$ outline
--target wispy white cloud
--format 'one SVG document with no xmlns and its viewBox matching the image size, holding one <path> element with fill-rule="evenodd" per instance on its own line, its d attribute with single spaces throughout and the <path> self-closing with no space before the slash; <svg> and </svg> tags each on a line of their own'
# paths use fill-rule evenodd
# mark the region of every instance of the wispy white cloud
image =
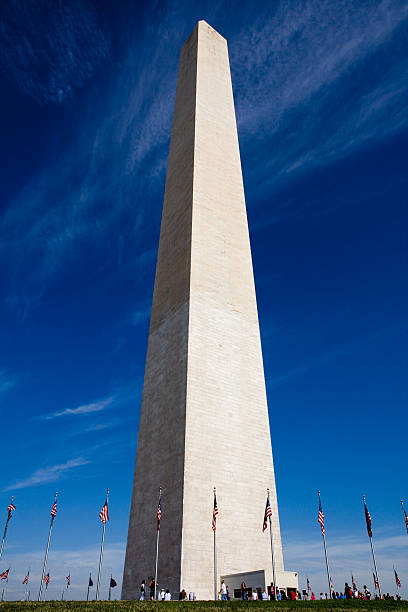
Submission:
<svg viewBox="0 0 408 612">
<path fill-rule="evenodd" d="M 84 112 L 84 121 L 79 123 L 65 152 L 54 161 L 46 160 L 43 168 L 25 184 L 9 203 L 0 222 L 0 249 L 13 265 L 13 285 L 8 300 L 11 306 L 19 305 L 25 313 L 34 298 L 35 305 L 51 278 L 67 263 L 71 263 L 81 252 L 81 247 L 94 248 L 104 245 L 107 231 L 113 241 L 112 256 L 120 266 L 134 266 L 139 274 L 143 273 L 145 260 L 139 256 L 133 261 L 121 257 L 121 251 L 128 241 L 134 243 L 151 205 L 151 196 L 162 192 L 176 80 L 177 55 L 167 55 L 166 17 L 165 23 L 155 22 L 153 39 L 150 25 L 145 31 L 134 32 L 133 28 L 122 34 L 128 41 L 124 54 L 102 93 L 96 101 L 90 92 L 89 106 L 93 112 Z M 160 206 L 155 206 L 153 213 L 155 222 L 159 223 Z M 28 254 L 35 264 L 28 270 L 26 264 Z M 144 224 L 144 237 L 152 224 Z M 144 250 L 149 255 L 155 243 Z"/>
<path fill-rule="evenodd" d="M 46 11 L 38 2 L 24 2 L 18 1 L 3 5 L 0 20 L 0 34 L 2 41 L 0 49 L 0 68 L 7 78 L 13 80 L 24 93 L 34 97 L 40 103 L 61 102 L 72 95 L 73 91 L 84 84 L 109 53 L 109 42 L 98 23 L 98 17 L 95 8 L 85 0 L 79 3 L 74 0 L 65 0 L 64 4 L 48 2 Z"/>
<path fill-rule="evenodd" d="M 53 413 L 40 417 L 46 420 L 54 419 L 62 416 L 66 416 L 85 415 L 90 413 L 99 412 L 103 410 L 108 406 L 114 401 L 114 397 L 109 397 L 102 400 L 83 405 L 78 406 L 75 408 L 67 408 L 61 411 L 57 411 Z"/>
<path fill-rule="evenodd" d="M 85 435 L 89 433 L 97 432 L 106 430 L 110 430 L 123 425 L 123 424 L 134 420 L 132 416 L 131 418 L 122 418 L 114 419 L 93 424 L 86 428 L 70 432 L 66 437 L 72 437 L 80 435 Z"/>
<path fill-rule="evenodd" d="M 15 386 L 16 382 L 16 379 L 11 376 L 6 370 L 1 370 L 0 368 L 0 395 L 8 391 Z"/>
<path fill-rule="evenodd" d="M 16 482 L 4 488 L 3 491 L 15 490 L 30 487 L 35 485 L 53 482 L 57 481 L 62 476 L 74 468 L 88 464 L 90 462 L 82 457 L 76 457 L 78 458 L 71 459 L 64 463 L 46 467 L 35 470 L 31 475 L 24 479 Z"/>
<path fill-rule="evenodd" d="M 352 342 L 343 344 L 333 347 L 325 352 L 302 363 L 279 375 L 270 379 L 269 383 L 271 387 L 276 387 L 302 375 L 311 370 L 319 368 L 337 359 L 350 354 L 381 338 L 396 334 L 404 333 L 405 330 L 403 326 L 393 325 L 358 339 Z"/>
<path fill-rule="evenodd" d="M 241 134 L 253 140 L 272 140 L 270 162 L 261 164 L 263 178 L 270 186 L 282 175 L 317 165 L 326 165 L 344 156 L 370 140 L 383 138 L 408 126 L 408 119 L 403 104 L 408 88 L 406 77 L 407 64 L 405 56 L 392 54 L 393 63 L 388 70 L 373 71 L 369 77 L 362 63 L 373 58 L 391 38 L 408 15 L 407 3 L 380 0 L 370 3 L 353 3 L 343 0 L 334 3 L 329 0 L 299 2 L 290 0 L 273 4 L 268 14 L 252 19 L 253 13 L 247 8 L 247 27 L 231 39 L 230 48 L 234 87 L 237 91 L 237 112 Z M 279 145 L 272 139 L 279 134 Z"/>
<path fill-rule="evenodd" d="M 81 253 L 81 246 L 103 246 L 108 232 L 112 245 L 112 256 L 121 266 L 130 264 L 121 254 L 124 244 L 140 240 L 143 226 L 143 248 L 150 250 L 157 245 L 148 242 L 151 226 L 158 225 L 177 76 L 178 50 L 189 35 L 196 11 L 176 3 L 168 3 L 160 10 L 153 6 L 140 29 L 128 28 L 122 33 L 123 55 L 112 70 L 106 67 L 106 87 L 97 96 L 90 91 L 87 106 L 65 153 L 52 163 L 46 159 L 43 169 L 27 182 L 9 204 L 0 226 L 1 253 L 13 264 L 13 284 L 8 301 L 26 311 L 26 302 L 37 303 L 50 278 Z M 297 2 L 291 0 L 272 4 L 260 13 L 258 7 L 249 4 L 241 10 L 240 27 L 228 38 L 241 142 L 254 152 L 252 166 L 245 171 L 247 176 L 256 175 L 256 188 L 272 191 L 275 184 L 297 172 L 332 162 L 348 154 L 371 139 L 385 137 L 408 126 L 408 118 L 404 111 L 407 92 L 406 65 L 403 54 L 393 56 L 393 66 L 362 83 L 355 78 L 361 71 L 361 64 L 387 44 L 408 14 L 407 3 L 382 0 L 364 4 L 326 0 Z M 92 9 L 86 3 L 81 5 L 86 16 L 80 33 L 75 31 L 70 10 L 67 18 L 69 39 L 74 47 L 73 58 L 65 72 L 72 77 L 81 56 L 90 46 L 80 42 L 85 31 L 94 42 L 93 30 L 98 28 Z M 92 69 L 106 56 L 107 41 L 102 37 Z M 209 21 L 225 5 L 211 6 Z M 141 274 L 145 268 L 140 260 L 131 262 Z M 258 144 L 259 138 L 268 143 L 269 154 Z M 31 43 L 34 55 L 40 43 L 36 39 Z M 27 270 L 28 257 L 37 264 Z M 258 163 L 256 151 L 262 151 L 262 163 Z M 58 90 L 44 95 L 58 97 L 60 86 Z M 349 76 L 346 91 L 342 80 Z M 177 52 L 168 53 L 176 44 Z"/>
<path fill-rule="evenodd" d="M 336 538 L 331 535 L 328 540 L 328 551 L 331 571 L 336 591 L 344 591 L 344 582 L 350 582 L 350 573 L 353 572 L 359 588 L 366 584 L 373 590 L 371 554 L 368 539 L 361 536 L 351 535 Z M 299 572 L 300 588 L 306 588 L 306 577 L 309 577 L 314 593 L 327 592 L 328 588 L 325 572 L 323 545 L 319 538 L 308 540 L 300 534 L 289 533 L 287 542 L 284 547 L 286 567 Z M 379 533 L 375 539 L 375 546 L 377 554 L 377 560 L 382 587 L 385 592 L 395 593 L 395 582 L 393 572 L 393 564 L 397 567 L 401 575 L 408 571 L 408 564 L 405 553 L 406 547 L 406 536 L 391 536 Z M 404 590 L 408 592 L 405 585 Z"/>
<path fill-rule="evenodd" d="M 151 312 L 151 308 L 149 305 L 149 307 L 138 309 L 133 311 L 131 315 L 131 321 L 132 325 L 136 326 L 148 320 Z"/>
<path fill-rule="evenodd" d="M 66 599 L 82 600 L 86 598 L 88 579 L 90 572 L 95 579 L 95 568 L 99 554 L 98 546 L 87 546 L 70 550 L 51 547 L 47 566 L 50 572 L 50 583 L 47 589 L 47 600 L 60 600 L 62 590 L 66 582 L 66 577 L 70 572 L 71 578 L 71 586 L 65 594 Z M 26 592 L 34 585 L 38 586 L 41 578 L 41 571 L 43 560 L 43 555 L 42 551 L 26 550 L 20 552 L 14 551 L 8 547 L 6 560 L 12 568 L 6 590 L 5 597 L 6 601 L 23 599 Z M 120 599 L 125 547 L 125 542 L 107 542 L 104 549 L 104 560 L 101 579 L 101 599 L 107 599 L 110 574 L 114 577 L 118 584 L 117 588 L 112 589 L 112 599 Z M 20 583 L 30 567 L 30 581 L 27 588 Z M 89 594 L 94 597 L 94 587 Z"/>
</svg>

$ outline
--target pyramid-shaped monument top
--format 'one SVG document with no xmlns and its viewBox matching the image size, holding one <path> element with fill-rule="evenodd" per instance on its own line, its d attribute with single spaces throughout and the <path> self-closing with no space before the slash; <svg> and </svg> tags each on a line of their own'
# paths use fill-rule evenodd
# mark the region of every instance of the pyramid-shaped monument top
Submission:
<svg viewBox="0 0 408 612">
<path fill-rule="evenodd" d="M 199 21 L 181 52 L 152 307 L 122 593 L 122 598 L 139 598 L 141 580 L 148 582 L 155 573 L 157 534 L 156 515 L 159 487 L 163 487 L 157 583 L 177 597 L 181 589 L 195 593 L 198 599 L 214 598 L 214 552 L 211 522 L 213 510 L 213 485 L 217 488 L 219 514 L 217 524 L 216 584 L 224 576 L 232 594 L 244 579 L 248 586 L 264 587 L 272 582 L 271 541 L 262 529 L 267 487 L 270 491 L 276 582 L 279 587 L 297 587 L 296 574 L 284 571 L 259 326 L 236 122 L 227 45 L 226 40 L 204 21 Z"/>
<path fill-rule="evenodd" d="M 207 21 L 203 20 L 199 20 L 196 25 L 196 28 L 206 28 L 208 29 L 219 36 L 224 40 L 226 40 L 221 34 L 210 25 Z"/>
</svg>

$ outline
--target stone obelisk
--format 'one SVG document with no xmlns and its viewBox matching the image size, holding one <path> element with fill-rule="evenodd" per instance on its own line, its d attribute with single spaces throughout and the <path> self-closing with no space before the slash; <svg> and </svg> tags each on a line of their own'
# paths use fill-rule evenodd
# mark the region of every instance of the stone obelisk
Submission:
<svg viewBox="0 0 408 612">
<path fill-rule="evenodd" d="M 195 592 L 200 599 L 213 599 L 213 534 L 211 526 L 214 486 L 216 486 L 219 512 L 217 524 L 217 555 L 218 577 L 264 569 L 266 584 L 272 580 L 270 538 L 262 529 L 267 487 L 271 490 L 274 551 L 278 586 L 292 586 L 295 574 L 284 571 L 259 326 L 236 122 L 226 40 L 204 21 L 199 21 L 181 52 L 152 308 L 122 593 L 124 599 L 139 597 L 141 579 L 148 581 L 154 574 L 156 547 L 156 515 L 159 487 L 163 487 L 158 576 L 159 586 L 178 594 L 181 589 Z"/>
</svg>

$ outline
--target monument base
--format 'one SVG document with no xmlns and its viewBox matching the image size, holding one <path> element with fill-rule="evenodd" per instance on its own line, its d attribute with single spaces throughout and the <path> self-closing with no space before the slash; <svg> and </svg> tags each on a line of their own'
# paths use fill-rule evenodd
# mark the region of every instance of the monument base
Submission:
<svg viewBox="0 0 408 612">
<path fill-rule="evenodd" d="M 244 581 L 246 588 L 246 599 L 251 599 L 253 590 L 257 590 L 258 598 L 260 600 L 263 589 L 270 595 L 270 589 L 271 583 L 266 581 L 265 570 L 254 570 L 256 571 L 241 572 L 222 576 L 221 578 L 229 588 L 231 599 L 242 599 L 242 591 L 241 586 Z M 289 571 L 276 571 L 276 578 L 279 591 L 283 591 L 286 596 L 290 598 L 290 592 L 298 590 L 298 573 Z"/>
</svg>

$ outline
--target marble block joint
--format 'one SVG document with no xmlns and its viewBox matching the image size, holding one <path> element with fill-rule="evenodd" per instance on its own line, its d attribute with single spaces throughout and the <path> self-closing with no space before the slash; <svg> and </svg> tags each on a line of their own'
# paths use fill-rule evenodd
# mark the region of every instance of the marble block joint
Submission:
<svg viewBox="0 0 408 612">
<path fill-rule="evenodd" d="M 158 584 L 178 595 L 180 589 L 194 592 L 199 599 L 213 599 L 213 533 L 211 528 L 213 485 L 217 487 L 219 514 L 217 524 L 217 555 L 218 577 L 264 571 L 266 584 L 272 581 L 270 538 L 262 529 L 267 487 L 271 492 L 273 536 L 278 587 L 297 586 L 297 575 L 284 569 L 255 288 L 227 45 L 226 40 L 204 21 L 200 20 L 181 51 L 152 307 L 123 582 L 122 599 L 139 598 L 141 579 L 148 581 L 154 574 L 156 543 L 156 514 L 159 486 L 163 486 Z"/>
</svg>

